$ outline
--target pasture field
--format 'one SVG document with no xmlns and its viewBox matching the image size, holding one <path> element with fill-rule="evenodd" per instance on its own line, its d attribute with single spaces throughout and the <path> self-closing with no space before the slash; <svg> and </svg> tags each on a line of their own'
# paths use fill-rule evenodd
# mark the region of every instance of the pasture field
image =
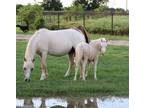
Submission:
<svg viewBox="0 0 144 108">
<path fill-rule="evenodd" d="M 90 70 L 86 81 L 83 81 L 79 79 L 77 81 L 73 81 L 74 76 L 74 72 L 72 72 L 70 76 L 64 79 L 64 75 L 68 67 L 68 58 L 67 56 L 57 57 L 52 56 L 48 56 L 47 63 L 49 74 L 48 80 L 40 81 L 40 57 L 36 56 L 34 72 L 33 70 L 32 75 L 32 79 L 30 83 L 28 83 L 24 82 L 24 77 L 23 70 L 22 65 L 23 67 L 23 62 L 24 54 L 27 42 L 23 41 L 17 41 L 16 44 L 16 97 L 39 97 L 66 96 L 75 96 L 79 97 L 88 96 L 102 96 L 107 95 L 124 96 L 128 96 L 129 92 L 129 82 L 128 84 L 129 78 L 129 73 L 128 62 L 129 60 L 128 47 L 120 46 L 108 46 L 107 52 L 104 56 L 100 57 L 98 67 L 97 76 L 98 74 L 98 79 L 97 81 L 93 80 L 93 71 Z"/>
</svg>

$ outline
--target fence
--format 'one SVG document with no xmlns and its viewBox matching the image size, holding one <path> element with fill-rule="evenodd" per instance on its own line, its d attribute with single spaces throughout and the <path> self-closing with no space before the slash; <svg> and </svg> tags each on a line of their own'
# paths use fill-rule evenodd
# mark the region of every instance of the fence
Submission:
<svg viewBox="0 0 144 108">
<path fill-rule="evenodd" d="M 45 26 L 49 29 L 62 29 L 67 28 L 76 27 L 80 25 L 86 26 L 85 27 L 88 31 L 89 32 L 94 33 L 107 34 L 111 34 L 128 35 L 129 33 L 129 14 L 126 12 L 119 12 L 111 11 L 103 12 L 103 13 L 91 11 L 81 12 L 74 12 L 56 11 L 45 11 L 44 14 Z"/>
<path fill-rule="evenodd" d="M 115 11 L 103 12 L 103 13 L 91 11 L 85 12 L 73 12 L 55 11 L 45 11 L 44 13 L 44 17 L 46 24 L 46 26 L 50 29 L 58 29 L 74 27 L 81 25 L 85 26 L 88 31 L 94 33 L 100 33 L 107 34 L 105 33 L 118 34 L 128 34 L 129 32 L 129 23 L 128 18 L 129 14 L 126 12 L 113 12 Z"/>
</svg>

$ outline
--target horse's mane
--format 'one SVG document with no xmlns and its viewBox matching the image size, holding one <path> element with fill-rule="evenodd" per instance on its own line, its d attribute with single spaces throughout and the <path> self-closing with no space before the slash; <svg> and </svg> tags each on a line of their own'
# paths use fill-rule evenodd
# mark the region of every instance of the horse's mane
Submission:
<svg viewBox="0 0 144 108">
<path fill-rule="evenodd" d="M 89 40 L 86 29 L 84 29 L 86 28 L 82 26 L 78 26 L 76 29 L 80 30 L 84 35 L 86 40 L 86 43 L 89 43 Z"/>
</svg>

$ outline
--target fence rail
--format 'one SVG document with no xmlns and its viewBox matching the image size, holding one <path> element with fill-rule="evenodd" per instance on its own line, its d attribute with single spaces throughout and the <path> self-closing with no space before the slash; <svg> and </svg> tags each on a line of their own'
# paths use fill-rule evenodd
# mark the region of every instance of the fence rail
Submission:
<svg viewBox="0 0 144 108">
<path fill-rule="evenodd" d="M 45 23 L 46 27 L 50 29 L 56 29 L 69 28 L 75 26 L 81 25 L 85 26 L 88 31 L 96 33 L 102 33 L 107 34 L 105 33 L 116 34 L 124 34 L 128 35 L 129 31 L 129 26 L 128 22 L 129 13 L 127 12 L 116 12 L 112 10 L 111 11 L 103 12 L 86 11 L 84 12 L 75 12 L 57 11 L 44 11 L 44 15 Z"/>
</svg>

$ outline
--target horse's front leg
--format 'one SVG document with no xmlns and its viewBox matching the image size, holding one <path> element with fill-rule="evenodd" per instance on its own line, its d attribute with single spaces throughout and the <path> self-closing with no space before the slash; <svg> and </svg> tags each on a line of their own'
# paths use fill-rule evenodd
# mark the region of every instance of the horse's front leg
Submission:
<svg viewBox="0 0 144 108">
<path fill-rule="evenodd" d="M 43 52 L 45 53 L 42 53 L 41 62 L 41 76 L 40 80 L 43 80 L 48 78 L 48 74 L 46 64 L 47 52 Z"/>
<path fill-rule="evenodd" d="M 69 76 L 70 72 L 71 72 L 72 68 L 74 65 L 74 58 L 73 53 L 72 53 L 68 55 L 69 57 L 69 66 L 64 76 L 65 77 Z"/>
</svg>

